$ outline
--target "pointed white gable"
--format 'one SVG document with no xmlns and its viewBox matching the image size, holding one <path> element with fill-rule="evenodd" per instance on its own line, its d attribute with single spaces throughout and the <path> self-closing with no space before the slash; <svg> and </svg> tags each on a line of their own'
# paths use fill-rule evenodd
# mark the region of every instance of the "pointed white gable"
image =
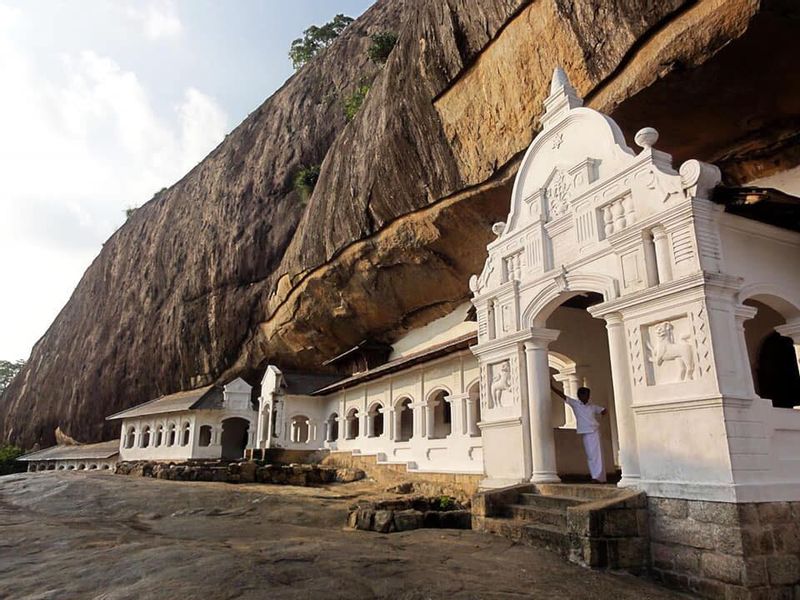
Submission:
<svg viewBox="0 0 800 600">
<path fill-rule="evenodd" d="M 655 149 L 658 133 L 653 128 L 643 128 L 634 139 L 642 149 L 637 153 L 627 146 L 623 133 L 612 118 L 585 106 L 562 69 L 556 68 L 542 119 L 543 129 L 535 138 L 526 152 L 514 184 L 507 222 L 495 224 L 493 230 L 499 238 L 488 245 L 489 255 L 481 276 L 471 278 L 470 287 L 476 295 L 510 281 L 535 278 L 551 270 L 565 270 L 583 255 L 596 250 L 611 237 L 663 210 L 672 203 L 686 201 L 690 195 L 701 196 L 720 181 L 717 168 L 694 161 L 684 163 L 680 174 L 673 169 L 670 155 Z"/>
</svg>

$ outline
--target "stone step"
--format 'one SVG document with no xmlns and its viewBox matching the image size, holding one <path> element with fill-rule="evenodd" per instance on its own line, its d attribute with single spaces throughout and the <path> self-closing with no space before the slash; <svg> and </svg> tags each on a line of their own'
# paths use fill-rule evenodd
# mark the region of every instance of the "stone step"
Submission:
<svg viewBox="0 0 800 600">
<path fill-rule="evenodd" d="M 612 484 L 591 484 L 569 483 L 557 483 L 553 484 L 535 484 L 534 488 L 539 495 L 568 497 L 588 501 L 611 498 L 619 494 L 621 489 Z"/>
<path fill-rule="evenodd" d="M 525 521 L 531 523 L 551 525 L 562 527 L 566 527 L 566 514 L 565 510 L 558 508 L 547 508 L 534 505 L 514 504 L 506 507 L 506 515 L 510 518 Z"/>
<path fill-rule="evenodd" d="M 482 522 L 482 531 L 505 537 L 515 542 L 542 548 L 556 552 L 566 557 L 569 550 L 569 536 L 562 528 L 553 525 L 539 524 L 532 524 L 508 518 L 485 518 Z"/>
<path fill-rule="evenodd" d="M 564 529 L 558 526 L 538 523 L 536 524 L 524 524 L 522 535 L 519 541 L 528 545 L 545 548 L 566 557 L 569 552 L 569 535 Z"/>
<path fill-rule="evenodd" d="M 573 497 L 554 495 L 544 495 L 533 493 L 521 493 L 517 503 L 530 506 L 534 506 L 542 508 L 548 508 L 566 510 L 567 507 L 578 505 L 586 501 Z"/>
</svg>

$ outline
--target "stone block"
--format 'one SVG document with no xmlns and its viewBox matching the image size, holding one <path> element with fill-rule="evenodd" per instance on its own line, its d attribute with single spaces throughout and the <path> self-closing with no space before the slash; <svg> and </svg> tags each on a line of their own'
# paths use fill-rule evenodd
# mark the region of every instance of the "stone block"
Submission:
<svg viewBox="0 0 800 600">
<path fill-rule="evenodd" d="M 256 479 L 256 475 L 257 465 L 252 462 L 246 462 L 240 464 L 240 481 L 243 483 L 253 483 Z"/>
<path fill-rule="evenodd" d="M 360 480 L 365 477 L 365 473 L 362 469 L 348 468 L 338 469 L 337 468 L 336 473 L 335 480 L 340 483 L 348 483 Z"/>
<path fill-rule="evenodd" d="M 737 505 L 733 503 L 698 501 L 692 501 L 688 503 L 689 518 L 702 522 L 711 523 L 727 526 L 739 526 L 739 511 Z"/>
<path fill-rule="evenodd" d="M 744 578 L 743 580 L 744 584 L 751 588 L 753 587 L 767 585 L 768 581 L 766 565 L 766 560 L 764 557 L 746 558 L 745 561 Z"/>
<path fill-rule="evenodd" d="M 375 512 L 373 522 L 373 529 L 380 533 L 389 533 L 394 529 L 393 522 L 394 512 L 391 510 L 379 510 Z"/>
<path fill-rule="evenodd" d="M 792 522 L 792 510 L 789 502 L 769 502 L 757 504 L 759 516 L 759 520 L 762 525 L 771 524 L 780 524 Z"/>
<path fill-rule="evenodd" d="M 347 526 L 354 529 L 357 528 L 358 512 L 357 510 L 352 510 L 348 513 L 347 522 Z"/>
<path fill-rule="evenodd" d="M 702 553 L 701 562 L 701 571 L 704 576 L 714 580 L 732 584 L 742 584 L 744 580 L 745 563 L 743 558 L 731 556 L 710 552 Z"/>
<path fill-rule="evenodd" d="M 785 524 L 773 530 L 773 539 L 776 551 L 781 554 L 800 554 L 800 523 L 794 522 Z"/>
<path fill-rule="evenodd" d="M 439 523 L 441 528 L 462 529 L 471 529 L 471 513 L 467 510 L 453 510 L 440 513 Z"/>
<path fill-rule="evenodd" d="M 714 600 L 725 600 L 726 596 L 726 584 L 715 580 L 701 577 L 690 577 L 689 582 L 688 589 L 693 592 L 702 597 Z"/>
<path fill-rule="evenodd" d="M 375 511 L 368 509 L 360 509 L 357 511 L 356 522 L 356 528 L 360 530 L 371 530 L 373 527 L 373 522 L 375 514 Z"/>
<path fill-rule="evenodd" d="M 800 583 L 800 558 L 793 555 L 778 555 L 766 558 L 766 563 L 770 585 L 792 585 Z"/>
<path fill-rule="evenodd" d="M 738 504 L 738 512 L 741 526 L 752 525 L 759 524 L 758 509 L 756 504 Z"/>
<path fill-rule="evenodd" d="M 306 486 L 308 482 L 307 481 L 307 473 L 302 471 L 292 471 L 287 474 L 287 484 L 295 486 Z"/>
<path fill-rule="evenodd" d="M 701 559 L 702 551 L 688 546 L 673 546 L 674 570 L 693 575 L 701 575 Z"/>
<path fill-rule="evenodd" d="M 635 510 L 624 510 L 612 510 L 605 512 L 602 525 L 602 535 L 609 537 L 620 537 L 637 536 L 638 528 L 637 516 Z"/>
<path fill-rule="evenodd" d="M 657 569 L 672 570 L 674 563 L 674 557 L 673 546 L 654 542 L 651 545 L 651 558 L 653 567 Z"/>
<path fill-rule="evenodd" d="M 775 546 L 772 531 L 770 527 L 763 527 L 759 525 L 755 525 L 742 528 L 741 533 L 743 546 L 747 555 L 755 555 L 772 554 L 775 550 Z"/>
<path fill-rule="evenodd" d="M 688 517 L 688 501 L 680 499 L 658 498 L 649 498 L 649 508 L 654 515 L 663 516 L 679 519 L 684 519 Z"/>
<path fill-rule="evenodd" d="M 395 511 L 393 515 L 394 525 L 397 531 L 405 531 L 422 528 L 423 524 L 423 513 L 417 510 L 409 509 L 410 510 Z"/>
<path fill-rule="evenodd" d="M 432 511 L 430 510 L 423 513 L 423 526 L 426 528 L 440 528 L 441 526 L 440 517 L 441 513 L 437 511 Z"/>
<path fill-rule="evenodd" d="M 610 539 L 606 541 L 607 551 L 607 563 L 605 566 L 612 569 L 623 569 L 637 571 L 645 568 L 647 564 L 647 560 L 648 540 L 636 537 Z"/>
</svg>

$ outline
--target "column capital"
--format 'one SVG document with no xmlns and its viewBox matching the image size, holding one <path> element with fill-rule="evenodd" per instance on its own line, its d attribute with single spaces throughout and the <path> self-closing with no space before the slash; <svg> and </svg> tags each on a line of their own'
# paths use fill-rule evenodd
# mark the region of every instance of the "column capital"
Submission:
<svg viewBox="0 0 800 600">
<path fill-rule="evenodd" d="M 739 304 L 734 310 L 735 318 L 740 324 L 746 321 L 755 317 L 757 313 L 757 308 L 755 307 L 743 304 Z"/>
<path fill-rule="evenodd" d="M 612 327 L 619 326 L 623 325 L 624 321 L 623 315 L 619 312 L 613 312 L 602 315 L 602 317 L 606 322 L 606 328 Z"/>
<path fill-rule="evenodd" d="M 800 342 L 800 318 L 786 322 L 786 324 L 775 327 L 775 330 L 782 336 L 791 338 L 796 344 Z"/>
<path fill-rule="evenodd" d="M 525 332 L 531 336 L 523 341 L 526 352 L 542 349 L 546 350 L 551 342 L 555 341 L 558 337 L 561 331 L 557 330 L 544 328 L 531 328 Z"/>
</svg>

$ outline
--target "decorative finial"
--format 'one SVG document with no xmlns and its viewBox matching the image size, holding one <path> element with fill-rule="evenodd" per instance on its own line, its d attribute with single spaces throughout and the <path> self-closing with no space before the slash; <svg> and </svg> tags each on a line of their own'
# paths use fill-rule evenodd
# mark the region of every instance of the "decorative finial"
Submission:
<svg viewBox="0 0 800 600">
<path fill-rule="evenodd" d="M 499 237 L 503 232 L 505 228 L 506 224 L 505 222 L 495 222 L 492 227 L 492 231 L 495 235 Z"/>
<path fill-rule="evenodd" d="M 659 135 L 658 131 L 654 128 L 650 127 L 646 127 L 639 130 L 635 135 L 634 140 L 637 145 L 646 150 L 652 148 L 656 143 L 658 141 Z"/>
<path fill-rule="evenodd" d="M 550 93 L 551 95 L 557 92 L 562 88 L 570 86 L 569 80 L 564 70 L 560 66 L 556 66 L 554 70 L 553 75 L 551 82 Z"/>
</svg>

